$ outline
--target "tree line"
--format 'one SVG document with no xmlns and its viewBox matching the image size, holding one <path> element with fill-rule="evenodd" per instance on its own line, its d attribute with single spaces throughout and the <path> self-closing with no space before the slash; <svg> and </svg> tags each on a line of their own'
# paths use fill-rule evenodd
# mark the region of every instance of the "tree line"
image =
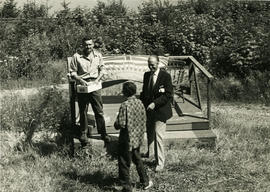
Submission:
<svg viewBox="0 0 270 192">
<path fill-rule="evenodd" d="M 96 46 L 103 50 L 103 54 L 152 54 L 150 53 L 177 55 L 192 55 L 198 60 L 211 72 L 218 78 L 232 76 L 239 79 L 245 79 L 251 75 L 267 73 L 270 69 L 270 3 L 266 1 L 205 0 L 196 0 L 180 1 L 176 4 L 172 4 L 169 0 L 151 0 L 144 2 L 139 6 L 137 11 L 130 10 L 121 0 L 110 0 L 106 2 L 99 1 L 93 9 L 84 9 L 80 7 L 71 10 L 67 1 L 63 1 L 61 10 L 52 15 L 48 14 L 49 7 L 44 4 L 37 4 L 34 0 L 24 4 L 22 8 L 18 8 L 14 0 L 5 0 L 1 8 L 1 18 L 16 18 L 16 22 L 1 22 L 0 37 L 0 58 L 2 59 L 8 56 L 17 56 L 20 61 L 10 70 L 14 70 L 13 75 L 6 75 L 5 78 L 34 78 L 32 74 L 38 74 L 42 77 L 40 71 L 45 70 L 47 63 L 54 60 L 63 59 L 71 55 L 80 48 L 80 39 L 87 34 L 93 36 L 96 40 Z M 1 65 L 2 71 L 7 69 Z"/>
</svg>

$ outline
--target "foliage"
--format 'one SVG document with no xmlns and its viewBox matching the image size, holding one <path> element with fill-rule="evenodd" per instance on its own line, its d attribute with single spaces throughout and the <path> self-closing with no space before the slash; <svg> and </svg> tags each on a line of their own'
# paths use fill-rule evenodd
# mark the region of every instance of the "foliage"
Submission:
<svg viewBox="0 0 270 192">
<path fill-rule="evenodd" d="M 15 68 L 0 67 L 2 75 L 0 79 L 20 78 L 33 79 L 45 77 L 44 72 L 52 69 L 46 63 L 53 60 L 65 59 L 81 49 L 81 39 L 86 35 L 97 39 L 96 46 L 105 54 L 147 54 L 156 53 L 160 55 L 167 53 L 171 55 L 192 55 L 210 71 L 218 79 L 226 78 L 229 74 L 241 82 L 256 73 L 267 73 L 270 69 L 269 59 L 270 33 L 270 3 L 265 1 L 255 2 L 250 1 L 218 0 L 179 1 L 176 5 L 167 0 L 150 0 L 142 3 L 136 13 L 126 7 L 122 0 L 112 0 L 105 3 L 100 1 L 92 10 L 78 7 L 74 9 L 69 8 L 69 4 L 64 1 L 62 10 L 58 11 L 54 16 L 47 15 L 48 9 L 44 4 L 38 4 L 34 2 L 26 3 L 19 11 L 18 21 L 11 23 L 1 23 L 0 34 L 0 56 L 2 61 L 12 55 L 18 57 L 19 61 Z M 15 69 L 19 72 L 8 74 Z M 35 72 L 41 70 L 40 74 Z"/>
<path fill-rule="evenodd" d="M 23 6 L 22 10 L 21 17 L 26 18 L 32 19 L 35 18 L 41 18 L 48 17 L 48 10 L 49 8 L 44 4 L 37 4 L 36 1 L 30 1 L 26 3 Z"/>
<path fill-rule="evenodd" d="M 255 103 L 264 103 L 264 104 L 269 106 L 270 104 L 270 91 L 269 87 L 270 83 L 270 76 L 268 72 L 252 71 L 252 73 L 248 76 L 247 76 L 240 80 L 230 75 L 228 77 L 220 79 L 221 80 L 216 80 L 213 85 L 213 98 L 217 101 L 229 101 Z"/>
<path fill-rule="evenodd" d="M 1 17 L 8 18 L 16 18 L 19 14 L 19 9 L 17 7 L 17 2 L 16 4 L 15 0 L 5 0 L 3 6 L 1 10 Z"/>
<path fill-rule="evenodd" d="M 194 1 L 180 2 L 176 5 L 171 4 L 170 1 L 155 0 L 144 2 L 139 8 L 139 13 L 134 13 L 128 10 L 121 0 L 113 0 L 106 3 L 100 1 L 92 10 L 77 8 L 72 11 L 67 3 L 63 4 L 63 10 L 56 13 L 55 18 L 50 18 L 50 22 L 35 20 L 35 18 L 45 18 L 49 17 L 47 14 L 48 9 L 44 4 L 38 5 L 33 2 L 24 5 L 21 12 L 22 21 L 17 23 L 11 33 L 7 35 L 9 40 L 19 43 L 19 48 L 23 43 L 23 39 L 33 35 L 44 34 L 50 38 L 50 55 L 47 57 L 60 59 L 72 55 L 80 46 L 80 39 L 87 34 L 103 40 L 102 44 L 104 53 L 148 54 L 154 52 L 161 54 L 168 53 L 172 55 L 193 55 L 216 75 L 222 77 L 229 73 L 233 73 L 237 76 L 243 77 L 251 70 L 265 70 L 269 63 L 266 56 L 268 54 L 269 38 L 269 16 L 268 9 L 270 5 L 266 2 L 260 2 L 256 4 L 250 2 L 228 1 L 219 0 L 218 2 L 210 0 L 206 1 Z M 10 45 L 6 44 L 3 47 L 7 54 L 17 55 L 16 49 L 9 49 Z"/>
<path fill-rule="evenodd" d="M 63 91 L 54 87 L 52 88 L 46 88 L 42 89 L 36 94 L 29 96 L 29 97 L 11 94 L 2 98 L 6 103 L 6 105 L 3 105 L 1 109 L 1 130 L 12 130 L 18 132 L 26 132 L 30 129 L 30 125 L 33 120 L 39 125 L 36 131 L 40 130 L 45 131 L 51 133 L 60 133 L 64 129 L 68 129 L 70 124 L 69 115 L 69 109 L 67 97 Z"/>
</svg>

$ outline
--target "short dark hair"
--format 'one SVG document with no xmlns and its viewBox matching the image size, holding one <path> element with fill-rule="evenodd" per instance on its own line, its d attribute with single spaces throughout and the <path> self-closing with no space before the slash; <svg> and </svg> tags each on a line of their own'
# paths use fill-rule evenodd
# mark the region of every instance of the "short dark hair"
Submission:
<svg viewBox="0 0 270 192">
<path fill-rule="evenodd" d="M 122 94 L 123 92 L 124 96 L 128 97 L 132 96 L 136 94 L 136 90 L 137 88 L 135 84 L 133 82 L 129 81 L 127 83 L 126 81 L 123 85 Z"/>
<path fill-rule="evenodd" d="M 148 59 L 149 61 L 150 57 L 155 57 L 157 61 L 158 62 L 159 62 L 159 58 L 158 55 L 153 55 L 155 54 L 151 55 L 150 55 Z"/>
<path fill-rule="evenodd" d="M 94 41 L 92 37 L 88 36 L 84 36 L 86 37 L 83 37 L 82 42 L 83 44 L 85 41 L 92 40 Z"/>
</svg>

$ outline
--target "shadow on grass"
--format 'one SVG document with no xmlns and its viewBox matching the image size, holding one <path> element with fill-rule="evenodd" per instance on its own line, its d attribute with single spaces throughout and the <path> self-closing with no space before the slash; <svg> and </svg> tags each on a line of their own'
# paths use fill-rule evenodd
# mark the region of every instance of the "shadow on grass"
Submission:
<svg viewBox="0 0 270 192">
<path fill-rule="evenodd" d="M 37 142 L 33 143 L 33 146 L 37 153 L 41 156 L 48 156 L 58 151 L 58 149 L 56 143 L 51 142 L 47 142 L 43 141 L 44 142 Z"/>
<path fill-rule="evenodd" d="M 111 156 L 112 159 L 117 159 L 118 157 L 118 137 L 116 136 L 110 136 L 111 140 L 111 141 L 106 144 L 106 150 L 107 154 Z"/>
<path fill-rule="evenodd" d="M 66 138 L 62 138 L 62 141 L 53 141 L 45 140 L 36 142 L 32 142 L 30 146 L 29 144 L 28 147 L 32 148 L 41 156 L 49 156 L 52 154 L 56 153 L 60 155 L 73 157 L 74 152 L 74 148 L 73 139 L 70 137 Z"/>
<path fill-rule="evenodd" d="M 166 166 L 168 171 L 171 172 L 181 174 L 182 172 L 182 174 L 194 171 L 194 170 L 198 169 L 198 165 L 194 165 L 190 164 L 187 162 L 178 162 L 180 163 L 175 163 L 169 164 Z"/>
<path fill-rule="evenodd" d="M 113 190 L 113 186 L 117 184 L 117 179 L 110 175 L 106 175 L 106 174 L 100 171 L 98 171 L 89 174 L 79 175 L 75 172 L 66 172 L 62 174 L 68 179 L 74 180 L 88 185 L 97 185 L 102 191 L 107 190 L 111 191 Z"/>
<path fill-rule="evenodd" d="M 143 163 L 145 167 L 149 167 L 150 169 L 154 169 L 156 166 L 156 162 L 151 158 L 152 159 L 147 159 L 143 158 L 142 161 L 143 159 Z"/>
</svg>

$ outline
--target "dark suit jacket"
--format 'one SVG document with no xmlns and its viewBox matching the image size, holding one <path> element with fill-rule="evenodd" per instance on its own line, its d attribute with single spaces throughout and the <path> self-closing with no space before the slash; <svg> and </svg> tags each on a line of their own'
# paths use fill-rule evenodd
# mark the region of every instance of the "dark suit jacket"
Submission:
<svg viewBox="0 0 270 192">
<path fill-rule="evenodd" d="M 143 82 L 143 87 L 142 91 L 140 95 L 140 99 L 141 99 L 145 107 L 146 109 L 150 103 L 154 102 L 155 104 L 155 108 L 154 110 L 155 114 L 155 118 L 160 121 L 165 122 L 170 118 L 172 117 L 172 114 L 171 103 L 173 99 L 173 87 L 171 78 L 170 74 L 165 71 L 161 69 L 159 73 L 155 84 L 152 90 L 148 90 L 149 81 L 151 72 L 150 71 L 145 73 L 144 75 Z"/>
</svg>

